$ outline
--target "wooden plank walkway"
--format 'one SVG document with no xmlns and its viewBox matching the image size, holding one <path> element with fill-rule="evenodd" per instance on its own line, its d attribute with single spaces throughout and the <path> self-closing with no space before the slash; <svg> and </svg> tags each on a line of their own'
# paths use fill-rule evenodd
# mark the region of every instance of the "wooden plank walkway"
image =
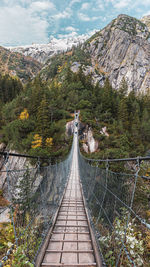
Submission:
<svg viewBox="0 0 150 267">
<path fill-rule="evenodd" d="M 82 188 L 79 177 L 78 165 L 77 140 L 77 135 L 75 132 L 74 140 L 74 147 L 72 163 L 71 171 L 69 180 L 62 200 L 61 205 L 56 215 L 55 221 L 51 230 L 45 242 L 45 245 L 37 258 L 36 267 L 59 266 L 69 267 L 78 266 L 92 267 L 96 266 L 98 267 L 102 266 L 95 240 L 93 233 L 91 229 L 87 213 L 85 206 Z M 77 132 L 76 126 L 74 131 Z"/>
</svg>

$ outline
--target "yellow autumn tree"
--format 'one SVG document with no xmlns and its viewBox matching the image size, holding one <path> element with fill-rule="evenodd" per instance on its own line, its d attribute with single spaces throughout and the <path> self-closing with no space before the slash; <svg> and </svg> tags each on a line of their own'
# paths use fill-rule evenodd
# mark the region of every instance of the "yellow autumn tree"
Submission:
<svg viewBox="0 0 150 267">
<path fill-rule="evenodd" d="M 58 66 L 58 73 L 60 73 L 62 71 L 63 67 L 64 66 Z"/>
<path fill-rule="evenodd" d="M 21 112 L 19 118 L 21 120 L 27 120 L 29 118 L 29 114 L 26 108 L 25 107 L 24 111 Z"/>
<path fill-rule="evenodd" d="M 39 134 L 35 134 L 34 136 L 34 140 L 32 142 L 32 146 L 30 147 L 34 148 L 37 148 L 42 146 L 42 138 Z"/>
<path fill-rule="evenodd" d="M 66 62 L 61 66 L 60 64 L 58 67 L 57 73 L 58 71 L 58 73 L 62 72 L 63 69 L 67 66 L 67 62 Z"/>
<path fill-rule="evenodd" d="M 61 82 L 59 82 L 56 80 L 54 80 L 54 85 L 56 88 L 60 88 L 61 86 Z"/>
<path fill-rule="evenodd" d="M 46 146 L 48 147 L 52 146 L 53 142 L 53 138 L 49 137 L 51 138 L 47 138 L 46 141 Z"/>
</svg>

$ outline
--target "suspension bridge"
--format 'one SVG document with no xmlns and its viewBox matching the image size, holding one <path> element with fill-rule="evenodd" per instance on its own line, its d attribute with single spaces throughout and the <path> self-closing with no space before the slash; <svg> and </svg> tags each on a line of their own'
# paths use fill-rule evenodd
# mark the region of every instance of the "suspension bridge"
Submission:
<svg viewBox="0 0 150 267">
<path fill-rule="evenodd" d="M 143 218 L 143 214 L 140 208 L 140 204 L 137 209 L 134 204 L 136 197 L 136 193 L 137 185 L 145 179 L 148 184 L 150 179 L 139 175 L 142 168 L 147 168 L 150 158 L 140 157 L 129 159 L 95 160 L 84 158 L 79 149 L 78 140 L 78 114 L 75 114 L 74 127 L 74 137 L 72 147 L 69 156 L 65 161 L 54 164 L 50 164 L 42 168 L 38 157 L 37 164 L 34 168 L 27 166 L 20 170 L 16 169 L 10 170 L 10 158 L 17 155 L 5 153 L 4 162 L 5 170 L 1 171 L 1 175 L 6 175 L 6 181 L 5 190 L 10 203 L 9 206 L 10 215 L 13 228 L 15 241 L 9 249 L 5 251 L 0 263 L 0 267 L 4 266 L 13 253 L 15 247 L 21 246 L 25 254 L 35 267 L 58 266 L 70 267 L 77 266 L 92 267 L 108 266 L 145 266 L 142 257 L 144 252 L 141 250 L 140 254 L 133 253 L 135 247 L 136 252 L 138 247 L 138 242 L 142 243 L 140 237 L 134 238 L 131 235 L 135 227 L 139 230 L 141 226 L 142 232 L 150 230 L 150 224 Z M 110 170 L 111 163 L 128 164 L 125 169 L 132 169 L 131 173 L 114 172 Z"/>
</svg>

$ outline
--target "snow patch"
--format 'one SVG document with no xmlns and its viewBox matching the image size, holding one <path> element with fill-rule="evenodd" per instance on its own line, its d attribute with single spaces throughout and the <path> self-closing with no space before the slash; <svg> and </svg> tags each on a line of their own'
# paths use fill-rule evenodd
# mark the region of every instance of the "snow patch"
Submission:
<svg viewBox="0 0 150 267">
<path fill-rule="evenodd" d="M 65 52 L 68 50 L 72 49 L 73 46 L 77 46 L 80 44 L 84 43 L 90 36 L 89 34 L 81 34 L 83 35 L 79 35 L 71 37 L 61 39 L 57 39 L 53 37 L 48 44 L 35 44 L 22 46 L 12 47 L 5 47 L 11 51 L 16 52 L 18 52 L 26 56 L 30 56 L 35 59 L 42 63 L 44 63 L 52 56 L 61 52 Z"/>
</svg>

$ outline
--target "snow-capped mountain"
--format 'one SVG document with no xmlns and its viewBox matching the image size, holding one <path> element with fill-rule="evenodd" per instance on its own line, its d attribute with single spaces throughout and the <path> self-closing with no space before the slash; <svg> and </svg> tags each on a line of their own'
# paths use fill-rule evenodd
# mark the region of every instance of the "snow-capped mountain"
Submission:
<svg viewBox="0 0 150 267">
<path fill-rule="evenodd" d="M 68 38 L 62 39 L 57 39 L 53 37 L 48 44 L 36 44 L 23 46 L 13 47 L 9 47 L 10 51 L 17 52 L 18 52 L 24 55 L 25 56 L 29 56 L 33 58 L 41 63 L 45 63 L 50 57 L 58 53 L 69 50 L 74 46 L 76 46 L 83 43 L 84 42 L 91 36 L 91 32 L 90 34 L 84 35 L 80 35 Z"/>
</svg>

